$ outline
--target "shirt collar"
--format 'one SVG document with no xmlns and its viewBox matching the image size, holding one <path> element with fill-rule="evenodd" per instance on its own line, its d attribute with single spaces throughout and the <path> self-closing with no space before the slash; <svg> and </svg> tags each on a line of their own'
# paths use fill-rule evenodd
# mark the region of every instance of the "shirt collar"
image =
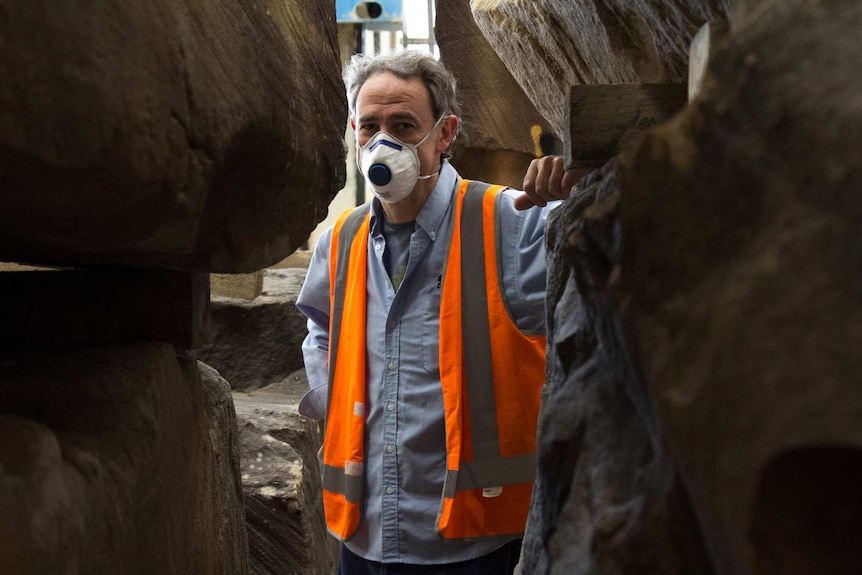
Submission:
<svg viewBox="0 0 862 575">
<path fill-rule="evenodd" d="M 458 175 L 455 169 L 444 158 L 435 186 L 417 215 L 416 220 L 417 227 L 422 230 L 433 240 L 437 239 L 438 232 L 451 201 Z M 371 204 L 371 214 L 370 227 L 372 236 L 379 236 L 382 232 L 382 206 L 380 200 L 375 197 Z"/>
</svg>

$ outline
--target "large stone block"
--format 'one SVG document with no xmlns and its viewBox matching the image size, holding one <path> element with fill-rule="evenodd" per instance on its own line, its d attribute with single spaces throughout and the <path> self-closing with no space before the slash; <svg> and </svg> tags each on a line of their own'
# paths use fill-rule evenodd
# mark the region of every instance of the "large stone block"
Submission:
<svg viewBox="0 0 862 575">
<path fill-rule="evenodd" d="M 239 473 L 238 438 L 233 406 L 227 386 L 201 379 L 194 359 L 178 359 L 171 344 L 149 343 L 108 348 L 87 348 L 72 352 L 4 359 L 0 365 L 0 543 L 0 571 L 5 575 L 31 575 L 47 573 L 109 574 L 230 575 L 248 573 L 248 551 Z"/>
<path fill-rule="evenodd" d="M 690 40 L 701 25 L 714 18 L 727 16 L 730 0 L 694 0 L 690 1 L 640 0 L 636 2 L 625 0 L 572 2 L 568 0 L 543 0 L 528 2 L 505 0 L 471 0 L 470 4 L 476 23 L 506 66 L 562 142 L 568 134 L 564 102 L 570 86 L 580 84 L 686 83 Z"/>
<path fill-rule="evenodd" d="M 462 123 L 454 146 L 452 162 L 463 177 L 507 185 L 520 189 L 527 167 L 532 159 L 546 154 L 561 153 L 561 146 L 556 140 L 550 126 L 527 97 L 473 20 L 469 3 L 462 0 L 437 0 L 435 34 L 440 50 L 440 59 L 457 78 Z"/>
<path fill-rule="evenodd" d="M 307 333 L 306 318 L 296 307 L 296 299 L 306 272 L 305 268 L 264 269 L 262 294 L 253 300 L 216 296 L 212 296 L 210 317 L 211 331 L 208 344 L 199 351 L 199 358 L 219 371 L 235 390 L 252 390 L 282 382 L 292 385 L 288 380 L 296 371 L 304 369 L 301 345 Z"/>
<path fill-rule="evenodd" d="M 638 378 L 619 326 L 619 318 L 611 295 L 618 278 L 620 192 L 615 160 L 581 180 L 573 196 L 553 213 L 549 221 L 548 238 L 549 252 L 548 381 L 544 389 L 538 442 L 539 468 L 524 543 L 522 566 L 524 574 L 576 573 L 681 575 L 688 574 L 708 575 L 713 572 L 687 495 L 650 404 L 650 398 Z"/>
<path fill-rule="evenodd" d="M 619 294 L 624 330 L 713 555 L 717 572 L 728 575 L 862 572 L 862 500 L 856 487 L 862 477 L 862 327 L 862 236 L 859 225 L 862 220 L 862 79 L 858 72 L 862 4 L 852 0 L 824 3 L 812 0 L 769 1 L 737 23 L 708 66 L 702 89 L 686 112 L 654 130 L 620 157 L 622 249 Z"/>
<path fill-rule="evenodd" d="M 815 0 L 767 1 L 738 21 L 712 55 L 699 93 L 684 111 L 625 147 L 618 159 L 588 177 L 550 220 L 549 381 L 541 419 L 539 473 L 525 546 L 525 569 L 531 573 L 712 573 L 742 575 L 862 572 L 862 500 L 856 487 L 862 479 L 862 355 L 862 280 L 861 255 L 862 187 L 862 80 L 857 72 L 862 5 L 850 0 L 825 4 Z"/>
<path fill-rule="evenodd" d="M 301 575 L 331 575 L 336 573 L 340 543 L 327 532 L 323 508 L 321 476 L 317 453 L 322 441 L 321 425 L 300 415 L 297 410 L 298 397 L 278 384 L 248 393 L 234 392 L 242 456 L 242 478 L 249 537 L 250 571 L 257 575 L 280 575 L 286 573 Z"/>
<path fill-rule="evenodd" d="M 335 539 L 328 534 L 323 515 L 321 483 L 317 452 L 321 445 L 321 428 L 319 424 L 299 415 L 296 407 L 308 387 L 300 346 L 307 332 L 306 319 L 294 305 L 306 272 L 305 268 L 265 269 L 262 294 L 252 301 L 223 297 L 212 297 L 212 342 L 199 351 L 199 357 L 208 364 L 203 371 L 233 388 L 239 429 L 244 499 L 248 526 L 250 572 L 259 575 L 290 573 L 309 575 L 322 575 L 335 573 L 339 548 Z"/>
<path fill-rule="evenodd" d="M 73 0 L 23 2 L 0 0 L 0 78 L 0 259 L 29 263 L 121 265 L 236 273 L 254 271 L 281 260 L 302 244 L 316 223 L 324 218 L 329 201 L 345 180 L 345 155 L 342 137 L 347 105 L 340 76 L 334 5 L 310 0 L 267 1 L 186 0 L 133 3 L 108 0 L 95 4 Z"/>
</svg>

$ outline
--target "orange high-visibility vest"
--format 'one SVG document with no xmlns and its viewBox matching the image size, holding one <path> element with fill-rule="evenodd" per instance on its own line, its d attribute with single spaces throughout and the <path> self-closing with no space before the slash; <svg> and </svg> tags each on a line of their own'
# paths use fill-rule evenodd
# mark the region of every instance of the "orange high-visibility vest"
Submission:
<svg viewBox="0 0 862 575">
<path fill-rule="evenodd" d="M 536 434 L 545 362 L 545 336 L 522 332 L 510 317 L 501 286 L 502 272 L 498 268 L 500 230 L 495 220 L 502 187 L 463 180 L 458 187 L 452 231 L 442 282 L 440 321 L 440 366 L 446 434 L 447 470 L 436 529 L 444 538 L 510 537 L 524 532 L 536 470 Z M 366 206 L 344 213 L 334 227 L 330 256 L 330 304 L 329 399 L 323 450 L 323 481 L 325 514 L 329 531 L 344 541 L 351 536 L 360 522 L 361 513 L 366 384 L 366 276 L 369 214 Z M 482 269 L 484 274 L 461 272 Z"/>
</svg>

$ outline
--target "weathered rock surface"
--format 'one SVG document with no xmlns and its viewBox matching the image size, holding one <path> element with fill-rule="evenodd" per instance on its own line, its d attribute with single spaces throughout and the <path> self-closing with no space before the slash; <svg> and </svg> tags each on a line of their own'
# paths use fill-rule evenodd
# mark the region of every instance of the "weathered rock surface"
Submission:
<svg viewBox="0 0 862 575">
<path fill-rule="evenodd" d="M 862 477 L 862 349 L 862 270 L 861 266 L 862 185 L 862 80 L 858 73 L 862 3 L 847 0 L 825 4 L 815 0 L 768 2 L 733 25 L 733 32 L 707 72 L 702 92 L 685 113 L 657 129 L 621 158 L 622 275 L 618 295 L 625 333 L 694 506 L 719 573 L 731 575 L 862 572 L 862 500 L 856 487 Z"/>
<path fill-rule="evenodd" d="M 234 393 L 240 437 L 242 479 L 248 529 L 250 572 L 259 575 L 303 574 L 315 575 L 335 572 L 339 549 L 335 539 L 328 534 L 323 515 L 321 483 L 317 455 L 322 439 L 319 423 L 300 416 L 297 410 L 299 401 L 308 388 L 301 351 L 301 343 L 307 333 L 305 317 L 294 306 L 306 272 L 304 268 L 264 269 L 263 293 L 253 300 L 212 297 L 212 342 L 197 354 L 229 381 Z"/>
<path fill-rule="evenodd" d="M 301 344 L 307 333 L 306 318 L 294 305 L 306 273 L 304 268 L 265 269 L 262 294 L 253 300 L 212 296 L 210 318 L 211 327 L 209 343 L 198 352 L 199 359 L 216 368 L 235 390 L 252 390 L 283 381 L 303 367 Z"/>
<path fill-rule="evenodd" d="M 298 397 L 282 385 L 277 384 L 250 393 L 234 392 L 242 454 L 242 476 L 249 536 L 251 573 L 262 575 L 281 575 L 287 573 L 301 575 L 323 575 L 336 573 L 339 545 L 327 532 L 323 512 L 321 480 L 317 457 L 322 438 L 319 424 L 299 415 L 297 411 Z"/>
<path fill-rule="evenodd" d="M 637 573 L 665 574 L 712 573 L 690 506 L 658 424 L 650 410 L 650 399 L 637 377 L 618 324 L 618 316 L 609 293 L 613 270 L 619 265 L 618 234 L 619 191 L 615 160 L 581 180 L 576 194 L 551 215 L 548 233 L 550 261 L 548 339 L 548 382 L 544 390 L 538 443 L 539 468 L 522 556 L 522 573 L 599 573 L 610 575 Z"/>
<path fill-rule="evenodd" d="M 825 4 L 815 0 L 766 1 L 735 23 L 725 45 L 714 54 L 700 94 L 685 111 L 625 149 L 619 159 L 584 180 L 577 195 L 553 216 L 548 234 L 552 261 L 549 295 L 549 378 L 540 429 L 540 467 L 523 559 L 525 573 L 708 573 L 743 575 L 862 572 L 862 500 L 856 487 L 862 479 L 862 399 L 858 392 L 862 370 L 862 270 L 859 266 L 862 174 L 862 80 L 857 74 L 862 5 L 850 0 Z"/>
<path fill-rule="evenodd" d="M 562 146 L 556 140 L 550 127 L 525 94 L 473 21 L 469 4 L 461 0 L 437 0 L 435 34 L 440 50 L 440 59 L 457 79 L 462 122 L 453 150 L 452 163 L 464 178 L 508 185 L 519 190 L 522 186 L 523 178 L 531 159 L 546 154 L 561 154 Z"/>
<path fill-rule="evenodd" d="M 0 0 L 0 78 L 0 259 L 20 262 L 81 265 L 92 264 L 247 273 L 277 262 L 299 247 L 317 222 L 325 217 L 328 202 L 346 179 L 342 134 L 346 119 L 346 100 L 341 82 L 333 4 L 305 0 L 275 2 L 182 0 L 132 3 L 107 0 L 96 7 L 73 0 L 22 2 Z"/>
<path fill-rule="evenodd" d="M 99 575 L 110 573 L 186 575 L 190 573 L 228 575 L 247 573 L 248 552 L 239 475 L 237 429 L 228 387 L 199 376 L 195 360 L 177 358 L 172 346 L 159 342 L 116 347 L 82 349 L 72 352 L 4 360 L 0 366 L 0 558 L 0 571 L 6 575 L 69 573 Z"/>
<path fill-rule="evenodd" d="M 470 4 L 476 23 L 525 93 L 548 122 L 562 142 L 568 134 L 564 102 L 570 86 L 580 84 L 667 83 L 685 83 L 687 78 L 689 44 L 697 29 L 707 21 L 727 15 L 730 0 L 694 0 L 683 2 L 669 2 L 662 0 L 595 0 L 584 2 L 571 2 L 567 0 L 544 0 L 529 2 L 517 2 L 509 0 L 471 0 Z"/>
</svg>

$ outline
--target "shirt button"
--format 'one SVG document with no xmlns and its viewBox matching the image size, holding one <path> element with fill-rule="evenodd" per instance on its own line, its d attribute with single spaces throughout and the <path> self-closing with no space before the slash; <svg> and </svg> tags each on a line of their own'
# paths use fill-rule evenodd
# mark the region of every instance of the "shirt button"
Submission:
<svg viewBox="0 0 862 575">
<path fill-rule="evenodd" d="M 375 249 L 379 250 L 382 249 L 383 246 L 381 242 L 380 244 L 379 242 L 375 244 Z"/>
<path fill-rule="evenodd" d="M 398 323 L 394 320 L 393 320 L 389 322 L 389 327 L 391 328 L 395 328 L 397 324 Z"/>
<path fill-rule="evenodd" d="M 436 233 L 435 231 L 431 231 L 429 235 L 433 241 L 436 237 Z"/>
<path fill-rule="evenodd" d="M 391 494 L 394 492 L 394 488 L 390 485 L 391 486 L 387 486 L 385 490 L 387 494 Z"/>
<path fill-rule="evenodd" d="M 388 369 L 393 370 L 395 369 L 395 363 L 394 361 L 390 361 L 387 365 Z"/>
<path fill-rule="evenodd" d="M 388 411 L 392 411 L 394 408 L 393 402 L 392 404 L 391 402 L 386 405 L 386 410 Z"/>
<path fill-rule="evenodd" d="M 394 447 L 392 444 L 388 444 L 386 447 L 386 449 L 387 453 L 391 453 L 394 451 Z"/>
</svg>

